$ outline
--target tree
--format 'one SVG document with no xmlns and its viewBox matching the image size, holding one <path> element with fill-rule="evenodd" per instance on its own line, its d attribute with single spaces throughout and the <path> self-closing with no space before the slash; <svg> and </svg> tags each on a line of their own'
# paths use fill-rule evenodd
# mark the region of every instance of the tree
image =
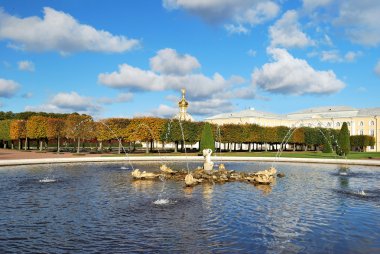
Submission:
<svg viewBox="0 0 380 254">
<path fill-rule="evenodd" d="M 10 128 L 11 120 L 1 120 L 0 123 L 0 140 L 2 140 L 4 145 L 4 148 L 6 148 L 7 142 L 11 140 L 10 135 Z"/>
<path fill-rule="evenodd" d="M 48 118 L 47 121 L 47 130 L 46 128 L 47 137 L 50 139 L 57 139 L 57 153 L 61 152 L 60 151 L 60 139 L 64 134 L 65 121 L 63 119 L 55 118 Z"/>
<path fill-rule="evenodd" d="M 338 135 L 338 141 L 337 154 L 341 156 L 346 156 L 350 151 L 351 146 L 350 143 L 350 133 L 346 122 L 344 122 Z"/>
<path fill-rule="evenodd" d="M 213 135 L 212 130 L 210 124 L 206 122 L 203 127 L 203 128 L 201 135 L 200 146 L 200 151 L 202 151 L 205 149 L 211 149 L 214 153 L 215 149 L 215 144 Z"/>
<path fill-rule="evenodd" d="M 27 137 L 31 139 L 35 139 L 39 140 L 39 146 L 40 152 L 42 149 L 42 140 L 47 138 L 46 127 L 47 129 L 47 118 L 43 116 L 33 116 L 28 119 L 26 126 L 27 132 Z"/>
<path fill-rule="evenodd" d="M 74 139 L 77 139 L 77 153 L 81 152 L 80 151 L 80 140 L 83 139 L 83 140 L 93 138 L 95 135 L 95 128 L 93 120 L 91 116 L 85 115 L 74 114 L 70 114 L 66 119 L 65 124 L 65 131 L 66 137 Z"/>
<path fill-rule="evenodd" d="M 353 149 L 361 151 L 366 151 L 366 147 L 369 146 L 374 146 L 375 144 L 375 137 L 367 135 L 352 135 L 354 136 L 350 136 L 350 143 Z"/>
<path fill-rule="evenodd" d="M 22 139 L 26 139 L 26 121 L 24 120 L 12 120 L 10 126 L 10 138 L 13 140 L 18 140 L 18 149 L 21 150 L 21 141 Z M 25 141 L 25 151 L 27 147 L 27 141 Z"/>
<path fill-rule="evenodd" d="M 327 133 L 326 131 L 327 135 L 326 134 L 323 140 L 323 148 L 322 152 L 325 153 L 331 153 L 333 152 L 332 148 L 331 139 L 328 131 Z"/>
</svg>

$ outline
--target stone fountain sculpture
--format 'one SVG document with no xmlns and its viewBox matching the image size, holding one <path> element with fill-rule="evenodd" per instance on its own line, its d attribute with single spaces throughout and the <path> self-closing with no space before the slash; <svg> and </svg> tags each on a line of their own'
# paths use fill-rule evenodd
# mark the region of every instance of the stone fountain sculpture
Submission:
<svg viewBox="0 0 380 254">
<path fill-rule="evenodd" d="M 225 164 L 220 164 L 217 170 L 213 169 L 214 164 L 211 160 L 212 149 L 204 149 L 203 152 L 204 159 L 203 168 L 199 167 L 192 171 L 183 169 L 181 170 L 174 170 L 164 164 L 160 166 L 160 172 L 154 173 L 143 171 L 142 173 L 139 169 L 135 169 L 132 173 L 132 177 L 136 180 L 145 180 L 162 178 L 164 179 L 171 180 L 184 181 L 185 186 L 191 187 L 201 183 L 210 184 L 232 182 L 242 182 L 251 183 L 255 185 L 267 185 L 274 184 L 276 177 L 285 177 L 282 173 L 276 175 L 277 171 L 273 166 L 265 170 L 254 172 L 238 172 L 226 169 Z"/>
<path fill-rule="evenodd" d="M 203 152 L 204 162 L 203 169 L 207 172 L 211 171 L 213 168 L 214 164 L 211 160 L 212 149 L 204 149 Z"/>
</svg>

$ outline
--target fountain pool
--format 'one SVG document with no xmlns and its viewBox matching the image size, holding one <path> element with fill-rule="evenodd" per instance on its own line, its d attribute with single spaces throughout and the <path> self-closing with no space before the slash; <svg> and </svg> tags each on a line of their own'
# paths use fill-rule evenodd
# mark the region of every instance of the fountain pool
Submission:
<svg viewBox="0 0 380 254">
<path fill-rule="evenodd" d="M 380 253 L 380 167 L 350 166 L 342 175 L 340 165 L 331 165 L 277 163 L 276 168 L 285 174 L 286 178 L 278 178 L 273 186 L 257 186 L 236 182 L 224 184 L 201 184 L 191 188 L 184 188 L 183 182 L 169 181 L 163 182 L 159 180 L 132 180 L 131 171 L 124 163 L 89 163 L 85 164 L 61 164 L 0 167 L 0 253 L 24 253 L 28 252 L 49 253 L 127 253 L 134 252 L 207 253 L 211 252 L 294 253 Z M 226 162 L 226 168 L 235 170 L 252 171 L 270 167 L 271 163 Z M 159 171 L 160 163 L 134 163 L 135 167 L 148 171 Z M 170 162 L 169 166 L 174 169 L 186 169 L 187 164 Z M 202 163 L 189 163 L 189 168 L 195 168 Z M 39 181 L 43 179 L 53 179 L 56 181 Z"/>
</svg>

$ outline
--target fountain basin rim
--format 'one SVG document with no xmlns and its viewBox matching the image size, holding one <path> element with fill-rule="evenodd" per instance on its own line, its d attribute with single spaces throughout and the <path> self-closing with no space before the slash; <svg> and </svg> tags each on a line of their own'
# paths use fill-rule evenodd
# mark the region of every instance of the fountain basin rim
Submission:
<svg viewBox="0 0 380 254">
<path fill-rule="evenodd" d="M 32 159 L 0 160 L 0 166 L 28 165 L 43 164 L 72 163 L 99 162 L 145 162 L 160 162 L 170 161 L 174 162 L 191 161 L 203 161 L 203 157 L 199 156 L 131 156 L 129 157 L 92 157 L 70 158 L 56 158 Z M 217 156 L 212 156 L 213 161 L 234 162 L 234 161 L 249 162 L 268 162 L 307 163 L 330 164 L 351 165 L 380 166 L 380 160 L 359 160 L 337 159 L 321 159 L 299 158 L 289 158 L 259 157 L 247 157 Z"/>
</svg>

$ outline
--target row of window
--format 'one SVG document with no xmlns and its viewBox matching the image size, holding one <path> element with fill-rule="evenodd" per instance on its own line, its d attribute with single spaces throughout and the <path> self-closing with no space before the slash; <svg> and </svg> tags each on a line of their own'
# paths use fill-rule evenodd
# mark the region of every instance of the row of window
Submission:
<svg viewBox="0 0 380 254">
<path fill-rule="evenodd" d="M 342 123 L 338 122 L 336 122 L 335 125 L 336 127 L 340 127 Z M 374 121 L 370 121 L 370 124 L 368 125 L 373 126 L 375 125 L 375 122 Z M 362 121 L 360 121 L 359 124 L 359 126 L 364 126 L 364 122 Z M 331 127 L 332 125 L 331 121 L 330 123 L 329 121 L 327 124 L 328 127 Z M 320 123 L 318 123 L 318 126 L 320 127 L 323 125 Z M 350 122 L 347 122 L 347 125 L 350 126 Z"/>
</svg>

